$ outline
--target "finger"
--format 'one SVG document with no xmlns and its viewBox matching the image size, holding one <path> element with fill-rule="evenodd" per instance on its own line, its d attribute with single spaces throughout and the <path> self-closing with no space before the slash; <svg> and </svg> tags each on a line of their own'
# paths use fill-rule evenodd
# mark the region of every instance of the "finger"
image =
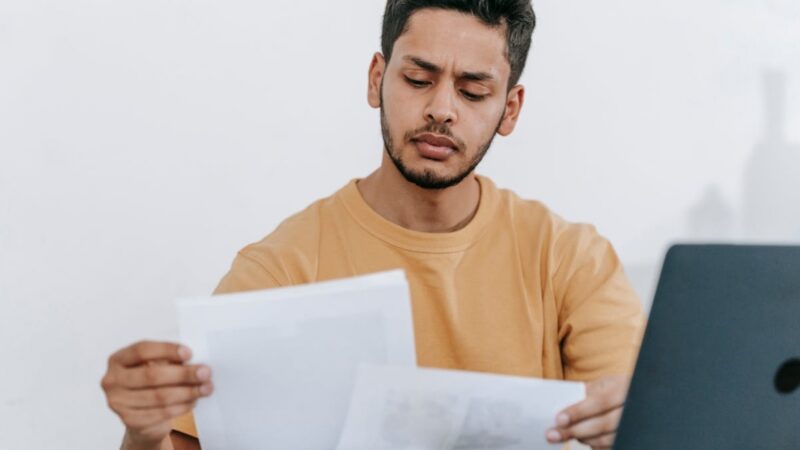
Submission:
<svg viewBox="0 0 800 450">
<path fill-rule="evenodd" d="M 582 443 L 589 446 L 594 450 L 605 449 L 611 449 L 615 441 L 616 433 L 611 433 L 579 441 Z"/>
<path fill-rule="evenodd" d="M 195 385 L 210 381 L 211 377 L 211 371 L 206 365 L 198 365 L 186 366 L 185 365 L 147 365 L 121 371 L 118 376 L 120 385 L 129 389 L 140 389 L 176 385 Z"/>
<path fill-rule="evenodd" d="M 151 360 L 165 360 L 177 363 L 181 363 L 187 361 L 191 358 L 191 352 L 189 348 L 179 344 L 164 342 L 141 341 L 122 349 L 112 355 L 109 360 L 109 364 L 115 363 L 127 367 L 131 367 L 139 365 Z"/>
<path fill-rule="evenodd" d="M 559 427 L 564 428 L 570 425 L 595 416 L 601 415 L 616 408 L 623 406 L 625 401 L 626 392 L 620 389 L 616 391 L 593 395 L 589 396 L 584 400 L 567 408 L 557 415 L 556 419 L 556 423 Z"/>
<path fill-rule="evenodd" d="M 121 411 L 119 415 L 127 427 L 137 431 L 156 426 L 164 422 L 168 422 L 175 418 L 192 411 L 197 401 L 190 402 L 158 408 L 144 409 L 128 409 Z"/>
<path fill-rule="evenodd" d="M 622 408 L 617 408 L 602 415 L 590 418 L 577 423 L 568 428 L 559 430 L 560 433 L 568 439 L 588 439 L 610 433 L 615 432 L 618 426 L 622 412 Z"/>
<path fill-rule="evenodd" d="M 128 390 L 123 390 L 113 395 L 110 400 L 114 405 L 113 409 L 147 409 L 163 407 L 178 404 L 187 403 L 210 395 L 213 391 L 213 385 L 209 382 L 204 384 L 191 386 L 177 386 L 163 387 L 152 389 Z"/>
</svg>

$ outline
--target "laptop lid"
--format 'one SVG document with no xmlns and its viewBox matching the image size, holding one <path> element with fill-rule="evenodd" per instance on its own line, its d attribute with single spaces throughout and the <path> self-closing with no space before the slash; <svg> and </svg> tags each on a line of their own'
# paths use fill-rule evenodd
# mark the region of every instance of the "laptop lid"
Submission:
<svg viewBox="0 0 800 450">
<path fill-rule="evenodd" d="M 615 450 L 707 449 L 800 449 L 800 281 L 800 247 L 703 245 L 682 245 L 671 248 L 665 259 L 647 327 L 615 443 Z"/>
</svg>

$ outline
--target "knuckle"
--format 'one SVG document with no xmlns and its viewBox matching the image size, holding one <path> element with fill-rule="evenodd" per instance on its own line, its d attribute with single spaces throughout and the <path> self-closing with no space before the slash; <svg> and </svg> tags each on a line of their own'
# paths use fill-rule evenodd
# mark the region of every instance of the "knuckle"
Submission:
<svg viewBox="0 0 800 450">
<path fill-rule="evenodd" d="M 158 406 L 163 406 L 168 404 L 168 395 L 165 389 L 160 388 L 153 390 L 153 397 L 154 403 Z"/>
<path fill-rule="evenodd" d="M 583 410 L 587 402 L 582 402 L 569 408 L 565 411 L 571 421 L 574 421 L 579 418 L 583 416 Z"/>
<path fill-rule="evenodd" d="M 597 397 L 597 401 L 602 410 L 607 410 L 611 408 L 613 406 L 614 402 L 612 397 L 608 395 L 602 395 Z"/>
<path fill-rule="evenodd" d="M 154 385 L 159 382 L 159 377 L 158 368 L 155 366 L 148 366 L 144 368 L 143 373 L 144 380 L 147 385 Z"/>
<path fill-rule="evenodd" d="M 142 360 L 144 359 L 144 349 L 145 343 L 144 341 L 140 341 L 138 342 L 132 346 L 131 350 L 133 354 L 137 359 Z"/>
<path fill-rule="evenodd" d="M 110 373 L 106 373 L 101 379 L 100 381 L 100 385 L 103 390 L 106 391 L 110 390 L 113 386 L 114 384 L 112 376 Z"/>
<path fill-rule="evenodd" d="M 198 369 L 196 366 L 187 366 L 183 368 L 183 382 L 194 382 L 198 381 L 196 373 Z"/>
<path fill-rule="evenodd" d="M 583 407 L 578 408 L 574 408 L 566 412 L 569 418 L 568 426 L 574 425 L 584 419 L 584 415 Z"/>
<path fill-rule="evenodd" d="M 142 360 L 146 360 L 150 358 L 151 351 L 154 346 L 154 342 L 147 340 L 143 340 L 138 342 L 135 346 L 137 352 L 136 356 Z"/>
</svg>

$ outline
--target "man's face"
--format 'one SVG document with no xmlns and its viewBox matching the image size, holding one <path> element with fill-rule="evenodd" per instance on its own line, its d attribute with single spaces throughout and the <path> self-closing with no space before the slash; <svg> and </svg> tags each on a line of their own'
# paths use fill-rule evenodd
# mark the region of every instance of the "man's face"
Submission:
<svg viewBox="0 0 800 450">
<path fill-rule="evenodd" d="M 390 63 L 382 68 L 383 59 L 375 59 L 371 68 L 370 104 L 380 104 L 382 130 L 386 151 L 398 169 L 408 181 L 426 189 L 441 189 L 457 184 L 476 167 L 488 149 L 496 133 L 509 134 L 513 128 L 522 99 L 521 85 L 507 91 L 510 68 L 506 55 L 505 26 L 492 28 L 472 16 L 453 11 L 426 9 L 415 12 L 409 20 L 406 32 L 395 42 Z"/>
</svg>

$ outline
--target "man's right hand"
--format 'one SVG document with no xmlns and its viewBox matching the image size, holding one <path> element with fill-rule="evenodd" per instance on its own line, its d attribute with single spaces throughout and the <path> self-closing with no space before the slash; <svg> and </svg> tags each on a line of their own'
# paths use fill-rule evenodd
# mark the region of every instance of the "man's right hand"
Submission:
<svg viewBox="0 0 800 450">
<path fill-rule="evenodd" d="M 190 365 L 186 363 L 191 357 L 191 352 L 187 347 L 172 343 L 143 341 L 120 350 L 109 358 L 107 371 L 100 382 L 110 408 L 119 416 L 126 427 L 126 440 L 135 447 L 148 448 L 159 448 L 159 444 L 170 434 L 172 419 L 191 411 L 199 398 L 210 395 L 213 389 L 210 370 L 206 365 Z"/>
</svg>

